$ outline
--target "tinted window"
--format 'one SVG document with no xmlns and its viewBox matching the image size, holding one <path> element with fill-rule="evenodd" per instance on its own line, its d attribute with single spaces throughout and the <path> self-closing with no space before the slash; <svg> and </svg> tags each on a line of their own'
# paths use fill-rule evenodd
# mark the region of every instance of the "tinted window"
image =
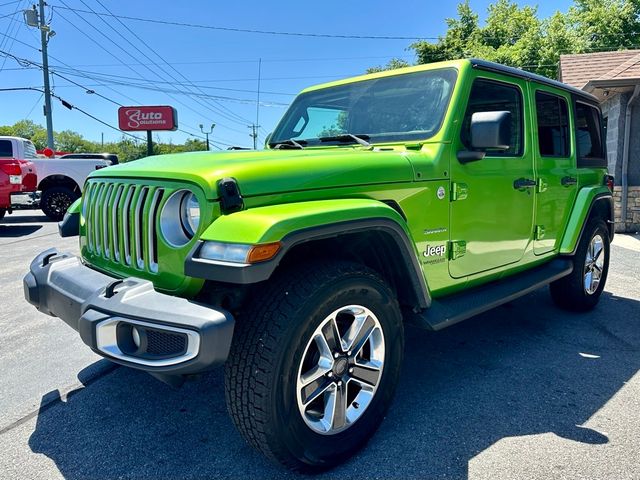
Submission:
<svg viewBox="0 0 640 480">
<path fill-rule="evenodd" d="M 506 111 L 511 112 L 511 140 L 509 149 L 492 152 L 492 155 L 513 156 L 520 156 L 523 151 L 523 129 L 522 96 L 520 91 L 517 87 L 494 81 L 478 79 L 473 84 L 462 128 L 462 142 L 467 148 L 471 148 L 470 124 L 472 115 L 477 112 Z"/>
<path fill-rule="evenodd" d="M 0 140 L 0 157 L 13 157 L 12 144 L 13 143 L 9 140 Z"/>
<path fill-rule="evenodd" d="M 35 147 L 33 143 L 29 141 L 25 141 L 27 142 L 24 142 L 24 158 L 27 159 L 33 159 L 37 158 L 37 152 Z"/>
<path fill-rule="evenodd" d="M 604 152 L 602 140 L 602 132 L 600 116 L 598 109 L 584 103 L 576 102 L 576 133 L 579 159 L 584 160 L 590 163 L 594 160 L 604 160 Z"/>
<path fill-rule="evenodd" d="M 536 92 L 536 105 L 539 148 L 541 156 L 568 157 L 570 148 L 569 143 L 568 108 L 566 100 L 561 97 L 541 92 Z"/>
<path fill-rule="evenodd" d="M 318 138 L 348 133 L 366 135 L 374 142 L 390 142 L 429 138 L 437 132 L 445 115 L 458 73 L 452 69 L 438 69 L 377 78 L 324 88 L 303 93 L 296 98 L 271 137 L 270 145 L 274 145 L 292 138 L 311 145 L 326 144 Z"/>
</svg>

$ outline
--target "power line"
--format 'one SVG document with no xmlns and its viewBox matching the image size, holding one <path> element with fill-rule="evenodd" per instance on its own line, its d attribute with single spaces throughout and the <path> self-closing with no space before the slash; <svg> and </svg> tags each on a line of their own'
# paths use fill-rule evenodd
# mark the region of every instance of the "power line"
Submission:
<svg viewBox="0 0 640 480">
<path fill-rule="evenodd" d="M 14 0 L 12 1 L 0 4 L 0 7 L 17 3 L 19 3 L 23 0 Z"/>
<path fill-rule="evenodd" d="M 93 115 L 83 109 L 68 102 L 61 97 L 55 94 L 51 93 L 51 96 L 55 98 L 61 102 L 61 104 L 70 110 L 76 110 L 80 112 L 107 127 L 117 131 L 123 134 L 131 137 L 137 140 L 142 141 L 142 139 L 125 131 L 120 130 L 120 129 Z M 14 87 L 10 88 L 0 88 L 0 91 L 22 91 L 26 90 L 37 91 L 43 94 L 46 92 L 43 89 L 35 87 Z"/>
<path fill-rule="evenodd" d="M 207 103 L 210 107 L 215 110 L 224 117 L 232 121 L 243 124 L 246 120 L 225 107 L 220 105 L 220 107 L 228 113 L 228 115 L 218 110 L 218 108 L 208 101 Z M 117 21 L 132 35 L 145 46 L 148 50 L 152 52 L 164 63 L 167 63 L 162 56 L 125 24 L 121 20 L 116 18 Z M 130 45 L 148 60 L 153 62 L 153 60 L 142 50 L 129 40 L 103 18 L 99 17 L 102 22 L 104 23 L 115 32 Z M 177 78 L 170 73 L 163 67 L 159 66 L 163 73 L 169 76 L 173 81 L 178 82 Z M 183 74 L 172 66 L 167 65 L 187 82 L 190 80 L 183 75 Z M 96 0 L 110 15 L 111 11 L 99 0 Z M 80 0 L 90 11 L 96 13 L 84 0 Z M 192 85 L 189 85 L 189 91 L 193 91 L 191 89 Z M 147 67 L 146 68 L 155 73 L 155 72 Z M 234 120 L 233 116 L 239 120 Z"/>
<path fill-rule="evenodd" d="M 74 23 L 58 12 L 58 15 L 89 39 L 100 48 L 118 61 L 121 62 L 120 58 L 115 55 L 108 49 L 94 39 L 93 37 L 82 30 Z M 207 116 L 207 115 L 197 111 L 175 97 L 167 93 L 168 96 L 189 110 L 198 115 L 213 120 Z M 126 54 L 135 59 L 128 51 L 116 43 L 102 32 L 100 30 L 94 29 L 96 31 L 105 38 Z M 131 67 L 127 68 L 143 80 L 152 81 L 142 75 L 136 70 Z M 79 18 L 89 25 L 92 26 L 85 18 L 77 14 L 76 14 Z M 230 130 L 234 131 L 235 129 L 219 123 L 219 125 Z M 201 107 L 207 108 L 207 106 L 200 102 L 196 101 Z M 157 73 L 149 68 L 146 69 L 153 73 Z"/>
<path fill-rule="evenodd" d="M 167 25 L 204 29 L 241 33 L 288 36 L 326 38 L 355 39 L 392 40 L 437 40 L 437 37 L 425 37 L 391 36 L 359 35 L 336 34 L 314 33 L 290 32 L 226 27 L 178 22 L 112 14 L 71 8 L 66 5 L 64 7 L 56 6 L 51 8 L 60 9 L 64 9 L 73 11 L 101 16 L 107 16 L 127 20 Z"/>
<path fill-rule="evenodd" d="M 86 86 L 73 81 L 61 75 L 54 71 L 50 71 L 51 74 L 56 75 L 67 81 L 71 82 L 75 86 L 85 89 L 86 93 L 95 94 L 104 99 L 108 101 L 117 105 L 122 106 L 120 103 L 103 95 L 99 94 L 93 90 L 90 89 Z M 4 51 L 0 50 L 0 54 L 4 55 L 6 59 L 8 57 L 15 59 L 14 60 L 22 65 L 23 63 L 32 66 L 42 69 L 42 65 L 24 58 L 18 57 L 14 55 Z M 194 136 L 198 137 L 198 135 L 183 129 L 178 129 L 178 131 Z M 226 144 L 222 142 L 218 142 L 224 145 L 231 146 L 231 144 Z M 141 103 L 133 99 L 131 100 L 135 103 Z M 113 90 L 117 93 L 119 92 Z"/>
</svg>

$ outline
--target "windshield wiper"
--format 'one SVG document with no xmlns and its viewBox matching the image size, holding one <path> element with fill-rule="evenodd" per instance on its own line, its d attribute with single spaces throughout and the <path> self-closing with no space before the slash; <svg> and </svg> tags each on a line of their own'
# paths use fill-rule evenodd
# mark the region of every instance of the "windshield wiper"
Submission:
<svg viewBox="0 0 640 480">
<path fill-rule="evenodd" d="M 353 141 L 361 145 L 370 148 L 371 144 L 365 140 L 371 138 L 365 134 L 361 134 L 357 135 L 349 133 L 342 134 L 333 136 L 320 137 L 319 140 L 322 142 L 334 141 L 345 142 Z"/>
<path fill-rule="evenodd" d="M 293 139 L 289 139 L 281 142 L 275 143 L 277 144 L 270 144 L 272 145 L 274 149 L 293 148 L 304 149 L 303 143 L 306 144 L 307 142 L 303 140 L 299 142 Z"/>
</svg>

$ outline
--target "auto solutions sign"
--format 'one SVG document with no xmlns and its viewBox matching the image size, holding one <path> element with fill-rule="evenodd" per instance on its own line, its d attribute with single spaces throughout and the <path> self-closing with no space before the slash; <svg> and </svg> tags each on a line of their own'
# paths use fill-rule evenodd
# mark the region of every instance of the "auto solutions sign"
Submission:
<svg viewBox="0 0 640 480">
<path fill-rule="evenodd" d="M 170 106 L 123 106 L 118 109 L 119 128 L 124 131 L 143 131 L 176 130 L 178 126 L 176 109 Z"/>
</svg>

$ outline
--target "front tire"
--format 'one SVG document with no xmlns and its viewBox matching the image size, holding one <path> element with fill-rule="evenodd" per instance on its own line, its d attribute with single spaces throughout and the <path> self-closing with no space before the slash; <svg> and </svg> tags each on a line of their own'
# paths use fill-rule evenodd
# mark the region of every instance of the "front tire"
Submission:
<svg viewBox="0 0 640 480">
<path fill-rule="evenodd" d="M 394 294 L 377 273 L 361 265 L 343 262 L 325 262 L 283 273 L 254 298 L 248 310 L 239 317 L 229 358 L 225 366 L 225 380 L 227 407 L 238 430 L 249 443 L 270 458 L 294 470 L 309 472 L 330 468 L 346 460 L 362 447 L 377 429 L 391 402 L 399 376 L 404 342 L 402 319 Z"/>
<path fill-rule="evenodd" d="M 0 208 L 0 222 L 3 219 L 6 213 L 6 209 L 2 208 Z"/>
<path fill-rule="evenodd" d="M 80 195 L 70 188 L 60 186 L 49 188 L 42 193 L 40 204 L 42 210 L 46 216 L 55 221 L 59 221 L 63 219 L 65 214 L 70 206 Z"/>
<path fill-rule="evenodd" d="M 550 292 L 555 303 L 562 308 L 571 311 L 581 312 L 591 310 L 597 305 L 605 285 L 608 272 L 610 253 L 610 247 L 609 232 L 606 224 L 601 218 L 593 218 L 587 225 L 573 258 L 574 267 L 571 274 L 550 284 Z"/>
</svg>

